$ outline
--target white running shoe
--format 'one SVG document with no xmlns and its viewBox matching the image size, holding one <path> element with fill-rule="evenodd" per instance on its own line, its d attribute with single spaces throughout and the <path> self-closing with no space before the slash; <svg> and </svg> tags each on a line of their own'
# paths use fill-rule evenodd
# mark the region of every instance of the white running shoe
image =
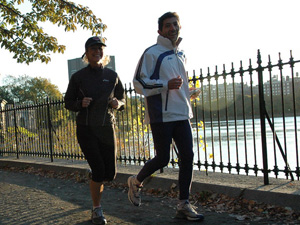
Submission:
<svg viewBox="0 0 300 225">
<path fill-rule="evenodd" d="M 187 201 L 182 205 L 178 205 L 177 207 L 176 218 L 185 219 L 192 221 L 200 221 L 204 220 L 204 216 L 201 214 L 197 213 L 195 209 L 196 207 L 192 205 Z"/>
</svg>

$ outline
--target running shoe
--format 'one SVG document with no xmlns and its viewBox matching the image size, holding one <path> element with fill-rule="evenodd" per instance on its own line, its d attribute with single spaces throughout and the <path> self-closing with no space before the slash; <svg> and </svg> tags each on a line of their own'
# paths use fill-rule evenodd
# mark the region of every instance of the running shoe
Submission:
<svg viewBox="0 0 300 225">
<path fill-rule="evenodd" d="M 177 207 L 176 218 L 185 219 L 192 221 L 200 221 L 204 220 L 204 216 L 201 214 L 197 213 L 195 209 L 196 207 L 192 205 L 187 201 L 182 205 L 178 205 Z"/>
<path fill-rule="evenodd" d="M 107 222 L 103 214 L 102 208 L 100 207 L 98 207 L 93 210 L 92 211 L 91 219 L 93 224 L 98 224 L 102 225 L 103 224 L 107 224 Z"/>
<path fill-rule="evenodd" d="M 131 203 L 136 206 L 140 206 L 141 204 L 141 188 L 142 186 L 137 184 L 136 177 L 137 176 L 130 176 L 128 179 L 128 188 L 129 186 L 128 194 L 128 198 Z"/>
</svg>

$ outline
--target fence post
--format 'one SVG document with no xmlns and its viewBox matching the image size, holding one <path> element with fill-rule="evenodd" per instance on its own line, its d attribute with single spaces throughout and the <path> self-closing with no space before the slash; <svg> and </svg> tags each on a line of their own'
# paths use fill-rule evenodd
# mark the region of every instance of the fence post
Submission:
<svg viewBox="0 0 300 225">
<path fill-rule="evenodd" d="M 13 106 L 14 112 L 13 110 L 14 114 L 14 119 L 15 133 L 16 149 L 17 160 L 18 158 L 19 160 L 19 153 L 18 138 L 18 133 L 17 120 L 16 113 L 15 102 L 13 102 Z"/>
<path fill-rule="evenodd" d="M 260 117 L 261 133 L 262 148 L 263 164 L 264 184 L 267 185 L 269 184 L 268 169 L 267 147 L 266 140 L 266 123 L 265 125 L 266 112 L 264 96 L 263 79 L 263 69 L 261 65 L 262 61 L 261 59 L 260 50 L 258 50 L 257 60 L 258 66 L 257 70 L 258 74 L 259 97 L 259 99 Z"/>
<path fill-rule="evenodd" d="M 51 162 L 53 162 L 53 152 L 52 137 L 52 125 L 50 115 L 50 106 L 49 99 L 47 96 L 47 114 L 48 124 L 49 138 L 50 154 Z"/>
</svg>

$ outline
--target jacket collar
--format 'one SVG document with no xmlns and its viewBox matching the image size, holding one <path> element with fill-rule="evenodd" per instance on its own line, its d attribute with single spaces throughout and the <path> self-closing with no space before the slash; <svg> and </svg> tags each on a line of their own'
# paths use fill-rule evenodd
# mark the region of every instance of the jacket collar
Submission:
<svg viewBox="0 0 300 225">
<path fill-rule="evenodd" d="M 103 67 L 101 63 L 100 67 L 92 67 L 89 63 L 88 66 L 89 70 L 94 71 L 99 71 L 103 70 Z"/>
<path fill-rule="evenodd" d="M 161 45 L 169 49 L 170 49 L 178 48 L 178 46 L 180 42 L 180 40 L 177 46 L 175 47 L 173 46 L 171 41 L 167 38 L 166 38 L 161 35 L 159 35 L 157 39 L 157 44 Z"/>
</svg>

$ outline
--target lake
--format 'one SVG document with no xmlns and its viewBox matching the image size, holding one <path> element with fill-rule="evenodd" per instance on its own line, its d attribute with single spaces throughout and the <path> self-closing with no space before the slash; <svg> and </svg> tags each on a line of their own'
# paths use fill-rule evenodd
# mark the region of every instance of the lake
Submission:
<svg viewBox="0 0 300 225">
<path fill-rule="evenodd" d="M 197 130 L 193 124 L 193 127 L 195 162 L 199 159 L 203 164 L 206 158 L 206 156 L 210 165 L 214 158 L 215 163 L 219 165 L 222 161 L 224 165 L 228 165 L 229 161 L 233 167 L 238 163 L 242 168 L 247 163 L 249 167 L 253 168 L 256 163 L 259 169 L 263 168 L 262 157 L 260 119 L 255 119 L 254 122 L 250 119 L 244 121 L 242 120 L 232 121 L 220 121 L 220 127 L 218 121 L 208 122 L 205 123 L 205 130 L 201 128 L 198 128 L 198 138 L 206 142 L 206 150 L 203 148 L 204 144 L 197 146 Z M 285 128 L 283 118 L 274 118 L 275 130 L 284 152 L 287 156 L 287 159 L 291 169 L 295 170 L 300 161 L 299 158 L 298 151 L 296 151 L 296 141 L 298 145 L 295 135 L 295 123 L 293 117 L 285 117 Z M 272 170 L 276 163 L 279 169 L 284 169 L 285 165 L 281 152 L 276 143 L 274 143 L 273 133 L 266 119 L 267 154 L 268 158 L 268 168 Z M 297 133 L 299 137 L 300 117 L 297 117 Z M 254 171 L 253 170 L 248 173 L 254 176 Z M 232 169 L 232 173 L 237 173 L 236 169 Z M 280 177 L 285 177 L 284 173 L 280 173 Z M 273 171 L 269 176 L 275 176 Z M 241 170 L 240 173 L 244 174 L 245 170 Z M 215 171 L 221 171 L 217 167 Z M 225 167 L 224 172 L 229 171 Z M 212 171 L 211 166 L 208 171 Z M 263 175 L 260 171 L 258 175 Z M 204 170 L 203 166 L 199 169 Z"/>
</svg>

